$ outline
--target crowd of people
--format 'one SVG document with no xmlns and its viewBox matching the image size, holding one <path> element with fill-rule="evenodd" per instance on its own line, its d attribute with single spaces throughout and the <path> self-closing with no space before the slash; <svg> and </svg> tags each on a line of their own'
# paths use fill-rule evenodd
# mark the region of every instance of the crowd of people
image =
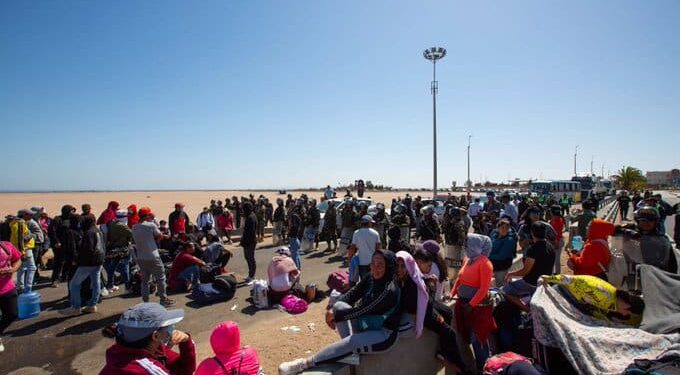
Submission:
<svg viewBox="0 0 680 375">
<path fill-rule="evenodd" d="M 60 215 L 51 218 L 40 206 L 22 210 L 0 222 L 0 304 L 0 351 L 4 351 L 1 335 L 17 317 L 17 295 L 30 292 L 48 268 L 52 269 L 49 285 L 55 287 L 67 281 L 70 307 L 59 312 L 66 315 L 96 312 L 102 296 L 118 292 L 121 285 L 132 294 L 136 286 L 143 302 L 127 310 L 109 333 L 117 342 L 108 350 L 103 374 L 163 374 L 262 373 L 254 348 L 241 348 L 238 327 L 235 322 L 225 322 L 216 327 L 210 339 L 215 355 L 196 366 L 195 348 L 191 336 L 173 328 L 183 317 L 183 310 L 165 310 L 176 303 L 168 294 L 197 288 L 203 268 L 213 266 L 223 270 L 232 255 L 223 245 L 233 244 L 232 231 L 240 229 L 240 242 L 249 271 L 244 281 L 252 285 L 256 272 L 255 247 L 264 240 L 265 227 L 272 226 L 272 243 L 278 248 L 267 269 L 270 304 L 276 304 L 289 294 L 311 302 L 315 297 L 315 290 L 301 281 L 303 251 L 319 250 L 319 241 L 327 242 L 327 250 L 345 256 L 350 286 L 344 293 L 331 297 L 326 312 L 326 325 L 337 331 L 341 339 L 308 357 L 280 364 L 279 374 L 295 374 L 313 366 L 364 353 L 379 353 L 390 349 L 402 338 L 421 337 L 424 328 L 439 336 L 439 345 L 433 357 L 456 373 L 473 373 L 474 369 L 466 365 L 456 344 L 457 333 L 472 349 L 477 374 L 496 348 L 512 352 L 517 342 L 502 333 L 513 332 L 512 319 L 498 316 L 497 297 L 502 296 L 505 314 L 520 316 L 528 311 L 528 302 L 540 283 L 562 285 L 572 298 L 590 306 L 589 311 L 599 318 L 637 324 L 644 305 L 642 298 L 607 284 L 607 271 L 611 257 L 607 239 L 614 234 L 637 239 L 646 248 L 638 262 L 652 265 L 670 273 L 678 273 L 677 262 L 663 225 L 666 216 L 677 214 L 678 207 L 671 207 L 656 194 L 621 194 L 617 199 L 623 222 L 628 220 L 628 205 L 634 204 L 633 223 L 614 224 L 597 218 L 597 203 L 586 199 L 580 211 L 573 210 L 569 198 L 540 200 L 527 196 L 487 193 L 487 202 L 468 196 L 448 196 L 441 211 L 418 196 L 392 199 L 389 212 L 383 204 L 371 206 L 349 193 L 341 199 L 328 187 L 319 201 L 327 201 L 323 215 L 316 200 L 304 195 L 275 200 L 276 208 L 263 195 L 212 201 L 193 222 L 179 202 L 167 220 L 158 221 L 151 208 L 130 205 L 124 210 L 113 200 L 97 218 L 84 203 L 79 214 L 72 205 L 63 205 Z M 584 247 L 567 246 L 563 237 L 569 222 L 577 222 L 576 234 L 584 240 Z M 582 296 L 612 289 L 613 299 L 586 299 Z M 568 250 L 567 265 L 574 275 L 563 275 L 559 257 Z M 48 266 L 41 261 L 47 248 L 55 255 Z M 522 255 L 522 267 L 510 272 L 519 251 Z M 498 335 L 498 348 L 490 347 L 490 335 Z M 154 286 L 160 303 L 149 303 Z M 676 243 L 680 225 L 675 226 Z M 179 354 L 169 349 L 178 345 Z"/>
</svg>

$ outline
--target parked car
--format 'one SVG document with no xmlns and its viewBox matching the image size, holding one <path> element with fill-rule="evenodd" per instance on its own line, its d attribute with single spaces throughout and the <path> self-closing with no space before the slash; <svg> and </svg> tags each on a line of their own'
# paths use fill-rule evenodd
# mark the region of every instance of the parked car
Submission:
<svg viewBox="0 0 680 375">
<path fill-rule="evenodd" d="M 341 217 L 341 213 L 346 203 L 344 199 L 333 198 L 329 200 L 325 200 L 317 204 L 317 208 L 320 213 L 321 219 L 319 228 L 322 228 L 324 224 L 325 213 L 331 203 L 335 206 L 337 213 L 336 221 L 338 229 L 341 229 L 342 225 Z M 369 214 L 376 213 L 376 208 L 373 202 L 370 198 L 357 198 L 357 204 L 364 203 L 368 204 L 368 210 Z"/>
</svg>

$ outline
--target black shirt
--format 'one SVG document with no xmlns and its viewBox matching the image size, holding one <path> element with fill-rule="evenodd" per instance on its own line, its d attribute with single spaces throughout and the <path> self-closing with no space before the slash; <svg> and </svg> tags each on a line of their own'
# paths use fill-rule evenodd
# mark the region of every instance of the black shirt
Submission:
<svg viewBox="0 0 680 375">
<path fill-rule="evenodd" d="M 526 257 L 534 259 L 534 265 L 528 274 L 523 277 L 524 281 L 532 285 L 536 285 L 538 278 L 542 275 L 551 275 L 554 267 L 555 253 L 552 245 L 545 241 L 539 241 L 532 244 L 527 251 Z"/>
</svg>

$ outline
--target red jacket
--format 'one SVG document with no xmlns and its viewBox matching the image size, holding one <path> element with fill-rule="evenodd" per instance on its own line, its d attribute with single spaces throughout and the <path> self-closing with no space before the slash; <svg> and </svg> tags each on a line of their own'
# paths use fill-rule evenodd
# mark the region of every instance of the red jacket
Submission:
<svg viewBox="0 0 680 375">
<path fill-rule="evenodd" d="M 110 347 L 106 352 L 106 363 L 103 369 L 101 370 L 100 375 L 155 375 L 159 374 L 186 375 L 192 375 L 196 368 L 196 359 L 195 348 L 193 340 L 189 338 L 188 342 L 178 344 L 180 353 L 178 354 L 164 346 L 164 356 L 156 357 L 144 349 L 135 349 L 125 347 L 117 343 Z"/>
<path fill-rule="evenodd" d="M 594 276 L 604 272 L 603 267 L 606 269 L 609 265 L 611 259 L 611 255 L 607 241 L 608 237 L 614 233 L 614 225 L 606 221 L 599 219 L 593 219 L 591 225 L 587 240 L 582 251 L 577 255 L 571 255 L 570 259 L 573 264 L 573 270 L 575 275 L 590 275 Z"/>
</svg>

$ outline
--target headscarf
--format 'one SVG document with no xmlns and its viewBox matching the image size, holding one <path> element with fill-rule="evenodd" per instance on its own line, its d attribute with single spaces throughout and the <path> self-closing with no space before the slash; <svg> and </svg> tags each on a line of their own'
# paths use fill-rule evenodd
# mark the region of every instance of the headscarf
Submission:
<svg viewBox="0 0 680 375">
<path fill-rule="evenodd" d="M 104 210 L 98 219 L 96 223 L 98 225 L 105 225 L 116 219 L 116 212 L 119 207 L 119 203 L 115 201 L 110 201 L 106 210 Z"/>
<path fill-rule="evenodd" d="M 488 257 L 492 249 L 492 243 L 491 239 L 487 236 L 478 234 L 468 234 L 467 239 L 465 252 L 468 259 L 468 265 L 473 263 L 482 255 Z"/>
<path fill-rule="evenodd" d="M 377 254 L 382 255 L 385 260 L 385 273 L 381 279 L 375 279 L 371 276 L 374 286 L 379 288 L 384 289 L 394 278 L 396 267 L 396 259 L 395 254 L 391 251 L 376 250 L 373 256 Z"/>
<path fill-rule="evenodd" d="M 432 255 L 436 255 L 439 253 L 440 249 L 440 245 L 434 240 L 428 240 L 421 243 L 423 244 L 418 245 L 418 247 L 426 251 L 430 254 Z"/>
<path fill-rule="evenodd" d="M 116 217 L 115 221 L 120 223 L 127 224 L 128 219 L 127 217 L 128 213 L 127 210 L 124 210 L 120 209 L 116 211 Z"/>
<path fill-rule="evenodd" d="M 424 324 L 424 319 L 426 314 L 429 296 L 422 274 L 413 257 L 408 252 L 402 251 L 396 252 L 396 257 L 403 260 L 406 269 L 411 279 L 415 284 L 418 290 L 418 296 L 416 316 L 416 339 L 421 336 Z"/>
<path fill-rule="evenodd" d="M 140 222 L 140 218 L 138 214 L 137 208 L 135 204 L 132 204 L 127 207 L 127 211 L 129 212 L 127 215 L 127 223 L 130 228 L 136 224 Z"/>
</svg>

